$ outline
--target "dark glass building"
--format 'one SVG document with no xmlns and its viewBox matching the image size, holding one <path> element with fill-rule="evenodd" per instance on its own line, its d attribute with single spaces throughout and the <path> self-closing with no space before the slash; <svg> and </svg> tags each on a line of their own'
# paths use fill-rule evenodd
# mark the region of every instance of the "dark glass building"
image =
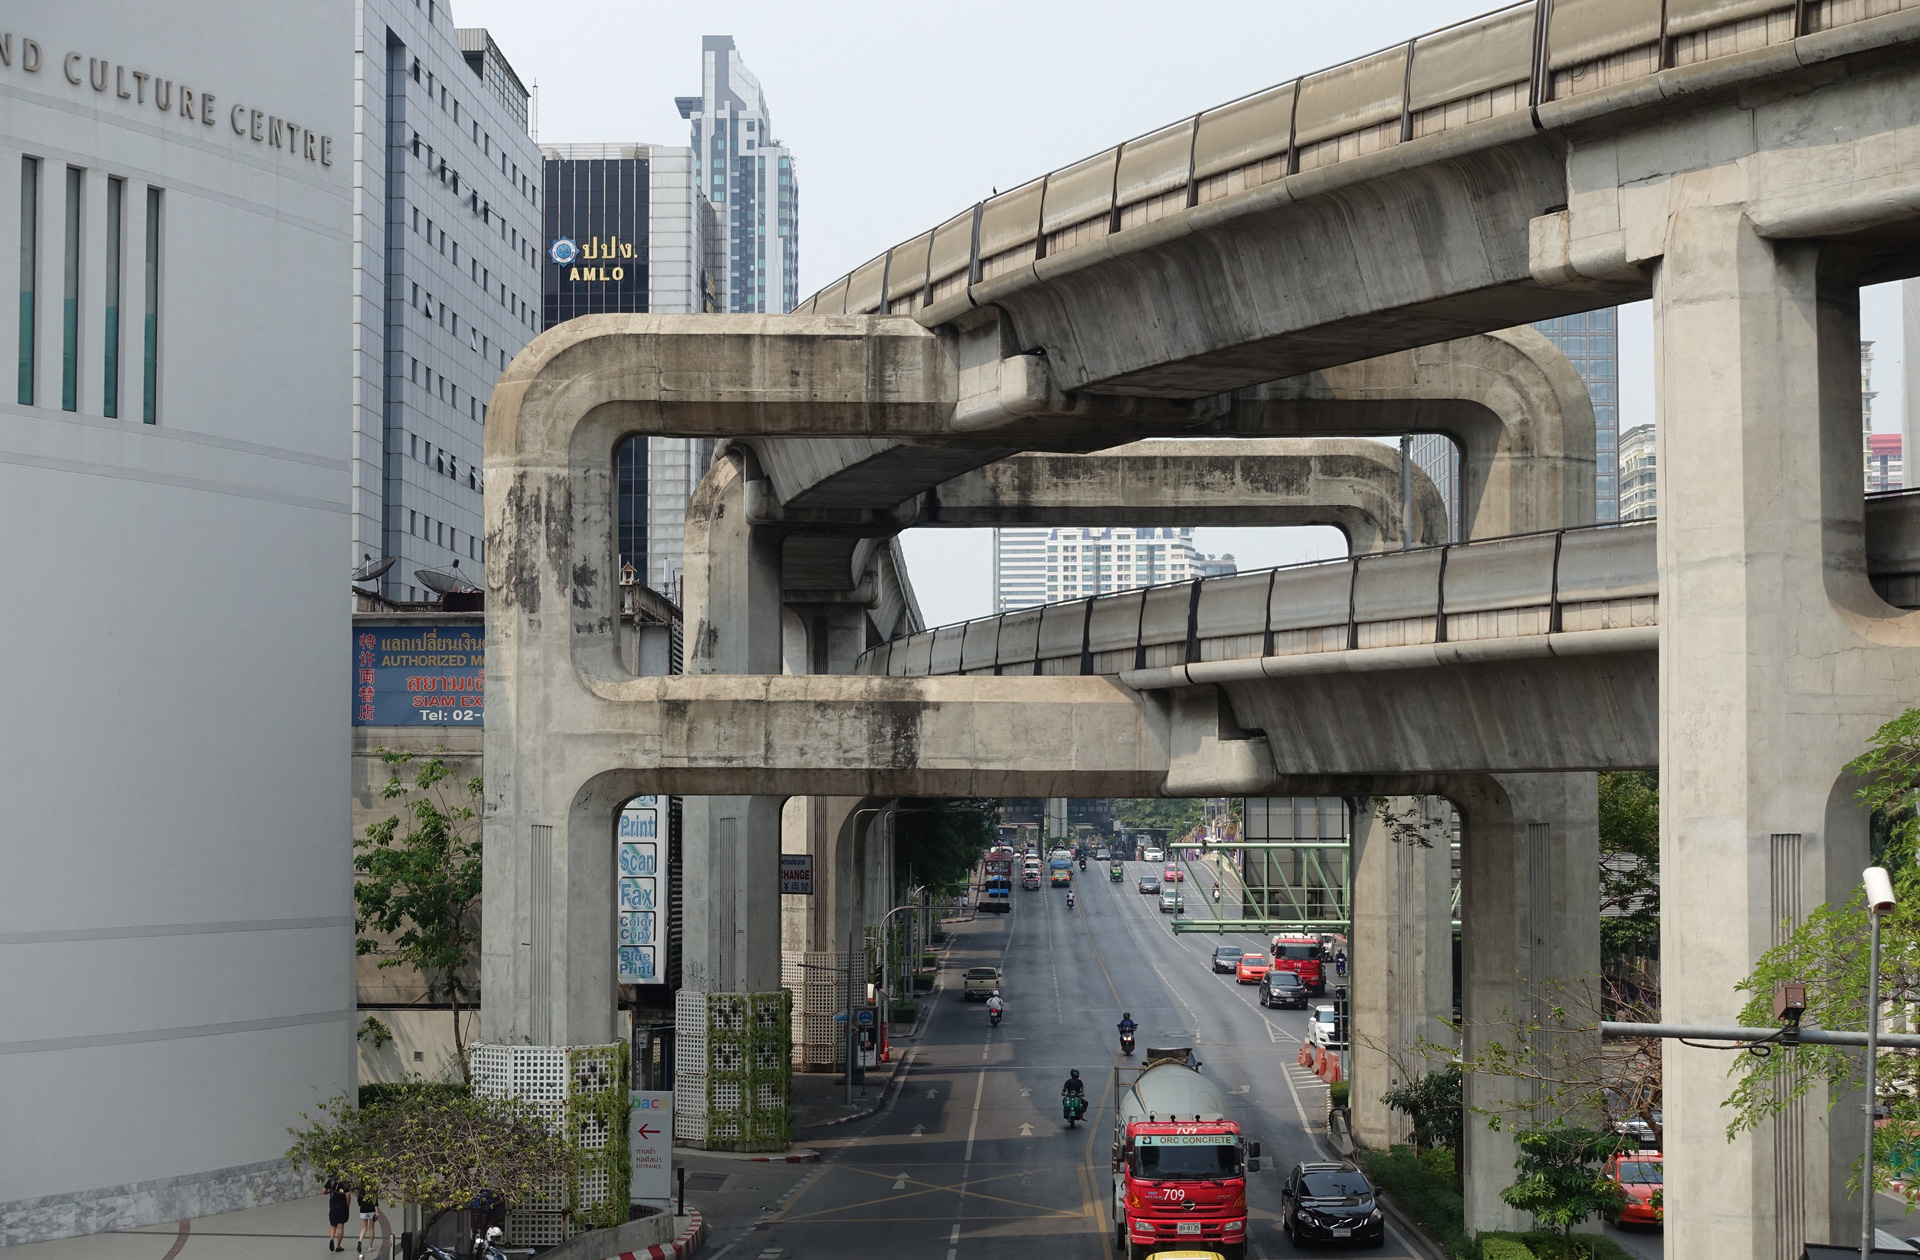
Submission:
<svg viewBox="0 0 1920 1260">
<path fill-rule="evenodd" d="M 550 328 L 569 319 L 585 314 L 646 312 L 648 308 L 649 158 L 642 156 L 611 156 L 602 158 L 549 158 L 545 164 L 544 326 Z M 646 152 L 639 146 L 607 146 L 612 151 Z"/>
</svg>

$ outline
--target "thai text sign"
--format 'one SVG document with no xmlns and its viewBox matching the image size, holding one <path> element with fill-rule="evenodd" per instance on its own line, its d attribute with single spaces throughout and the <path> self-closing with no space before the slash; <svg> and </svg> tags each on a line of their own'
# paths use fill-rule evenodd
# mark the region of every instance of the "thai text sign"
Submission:
<svg viewBox="0 0 1920 1260">
<path fill-rule="evenodd" d="M 672 1191 L 672 1154 L 673 1094 L 631 1091 L 628 1123 L 631 1167 L 630 1202 L 665 1206 L 670 1199 Z"/>
<path fill-rule="evenodd" d="M 482 727 L 484 707 L 484 629 L 478 625 L 452 626 L 362 626 L 353 631 L 353 725 L 416 726 L 428 723 Z"/>
<path fill-rule="evenodd" d="M 658 821 L 660 813 L 658 796 L 641 796 L 629 801 L 618 816 L 616 841 L 617 953 L 618 984 L 664 984 L 661 964 L 664 936 L 664 886 Z"/>
</svg>

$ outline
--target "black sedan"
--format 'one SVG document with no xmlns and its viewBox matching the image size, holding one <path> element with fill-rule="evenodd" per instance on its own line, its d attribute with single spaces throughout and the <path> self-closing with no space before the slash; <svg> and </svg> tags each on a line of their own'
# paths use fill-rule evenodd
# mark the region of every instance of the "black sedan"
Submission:
<svg viewBox="0 0 1920 1260">
<path fill-rule="evenodd" d="M 1350 1242 L 1376 1248 L 1384 1245 L 1384 1220 L 1366 1176 L 1351 1162 L 1303 1162 L 1295 1167 L 1282 1189 L 1281 1226 L 1296 1246 L 1311 1242 Z"/>
<path fill-rule="evenodd" d="M 1160 890 L 1160 884 L 1157 878 L 1149 876 L 1142 876 L 1138 882 L 1138 892 L 1142 894 L 1158 894 Z"/>
<path fill-rule="evenodd" d="M 1306 986 L 1294 972 L 1270 970 L 1261 983 L 1260 994 L 1260 1004 L 1264 1007 L 1275 1007 L 1283 1009 L 1307 1009 L 1309 994 Z"/>
<path fill-rule="evenodd" d="M 1214 973 L 1235 972 L 1244 951 L 1240 946 L 1222 945 L 1213 950 L 1211 968 Z"/>
</svg>

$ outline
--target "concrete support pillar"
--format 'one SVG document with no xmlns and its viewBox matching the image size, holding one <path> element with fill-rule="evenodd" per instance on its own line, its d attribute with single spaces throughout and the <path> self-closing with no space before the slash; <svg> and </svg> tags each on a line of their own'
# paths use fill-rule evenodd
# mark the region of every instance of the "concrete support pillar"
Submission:
<svg viewBox="0 0 1920 1260">
<path fill-rule="evenodd" d="M 683 982 L 686 987 L 711 992 L 765 992 L 780 988 L 780 902 L 778 887 L 782 797 L 686 797 L 683 806 L 684 879 Z M 688 509 L 685 558 L 686 669 L 689 674 L 772 674 L 781 672 L 780 539 L 775 531 L 748 523 L 745 470 L 737 457 L 717 461 L 695 492 Z"/>
<path fill-rule="evenodd" d="M 1446 801 L 1432 797 L 1384 797 L 1394 815 L 1423 814 L 1433 824 L 1420 828 L 1432 842 L 1429 848 L 1395 837 L 1369 806 L 1375 798 L 1362 796 L 1353 821 L 1353 935 L 1349 960 L 1353 979 L 1351 1104 L 1356 1138 L 1375 1150 L 1409 1138 L 1408 1117 L 1387 1107 L 1381 1095 L 1433 1068 L 1416 1049 L 1422 1041 L 1445 1043 L 1451 1039 L 1452 959 L 1451 850 L 1444 828 Z"/>
<path fill-rule="evenodd" d="M 1543 984 L 1594 977 L 1599 971 L 1597 784 L 1593 775 L 1527 775 L 1467 776 L 1448 787 L 1462 818 L 1462 999 L 1467 1055 L 1479 1053 L 1492 1038 L 1510 1039 L 1511 1022 L 1544 1015 L 1535 1009 Z M 1512 1123 L 1495 1132 L 1468 1111 L 1461 1162 L 1468 1231 L 1529 1228 L 1532 1223 L 1500 1200 L 1499 1191 L 1513 1182 L 1515 1151 Z M 1465 1086 L 1466 1105 L 1509 1110 L 1527 1101 L 1519 1081 L 1470 1075 Z"/>
<path fill-rule="evenodd" d="M 807 853 L 813 858 L 814 890 L 811 896 L 782 896 L 782 949 L 789 951 L 827 951 L 848 948 L 845 932 L 835 933 L 835 906 L 852 894 L 841 882 L 838 855 L 839 838 L 845 821 L 865 802 L 856 797 L 795 797 L 788 800 L 782 823 L 782 853 Z M 867 607 L 857 603 L 819 605 L 807 604 L 788 606 L 785 657 L 788 673 L 850 674 L 866 644 Z"/>
<path fill-rule="evenodd" d="M 1763 240 L 1738 206 L 1673 210 L 1654 285 L 1660 486 L 1662 935 L 1663 1016 L 1678 1023 L 1732 1023 L 1746 996 L 1733 990 L 1759 956 L 1814 905 L 1850 896 L 1867 859 L 1866 831 L 1841 770 L 1876 726 L 1911 703 L 1920 627 L 1873 596 L 1864 572 L 1857 280 L 1844 254 L 1819 242 Z M 1855 1243 L 1859 1208 L 1844 1193 L 1846 1170 L 1862 1142 L 1857 1100 L 1814 1097 L 1777 1122 L 1727 1142 L 1727 1056 L 1669 1042 L 1664 1052 L 1669 1254 L 1763 1260 L 1799 1255 L 1804 1242 Z"/>
</svg>

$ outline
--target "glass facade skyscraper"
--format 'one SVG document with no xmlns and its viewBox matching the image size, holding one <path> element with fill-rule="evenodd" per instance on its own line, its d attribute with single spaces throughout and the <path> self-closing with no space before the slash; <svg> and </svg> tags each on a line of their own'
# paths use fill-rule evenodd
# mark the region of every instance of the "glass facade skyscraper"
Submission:
<svg viewBox="0 0 1920 1260">
<path fill-rule="evenodd" d="M 714 206 L 721 229 L 723 267 L 718 288 L 724 311 L 785 313 L 798 303 L 798 182 L 793 153 L 773 135 L 768 108 L 757 78 L 746 68 L 730 36 L 704 37 L 702 94 L 675 98 L 682 117 L 690 120 L 696 185 Z"/>
<path fill-rule="evenodd" d="M 1568 358 L 1587 387 L 1595 417 L 1595 519 L 1603 523 L 1621 519 L 1617 309 L 1608 308 L 1536 322 L 1533 326 L 1545 335 Z M 1447 502 L 1451 539 L 1460 540 L 1460 495 L 1458 451 L 1451 440 L 1439 434 L 1414 435 L 1410 450 L 1415 464 L 1429 474 Z"/>
<path fill-rule="evenodd" d="M 647 310 L 649 161 L 640 145 L 633 156 L 606 159 L 549 158 L 545 162 L 545 232 L 547 244 L 543 279 L 544 327 L 550 327 L 581 314 Z"/>
</svg>

